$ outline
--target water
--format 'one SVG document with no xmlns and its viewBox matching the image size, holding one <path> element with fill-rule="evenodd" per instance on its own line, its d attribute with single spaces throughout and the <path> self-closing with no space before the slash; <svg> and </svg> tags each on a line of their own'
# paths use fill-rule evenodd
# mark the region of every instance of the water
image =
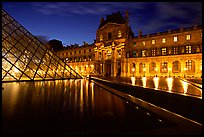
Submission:
<svg viewBox="0 0 204 137">
<path fill-rule="evenodd" d="M 178 78 L 167 78 L 151 77 L 149 78 L 143 77 L 135 79 L 130 78 L 110 77 L 105 78 L 105 79 L 118 82 L 127 83 L 131 84 L 135 86 L 141 86 L 139 87 L 149 88 L 157 90 L 162 90 L 167 92 L 174 93 L 191 96 L 195 97 L 202 98 L 202 89 L 200 89 Z"/>
<path fill-rule="evenodd" d="M 2 98 L 2 112 L 3 116 L 2 131 L 3 134 L 84 134 L 101 133 L 124 134 L 128 133 L 143 134 L 149 130 L 157 129 L 165 127 L 174 126 L 174 124 L 167 120 L 130 103 L 112 94 L 94 83 L 84 79 L 79 80 L 64 80 L 37 82 L 3 83 Z"/>
</svg>

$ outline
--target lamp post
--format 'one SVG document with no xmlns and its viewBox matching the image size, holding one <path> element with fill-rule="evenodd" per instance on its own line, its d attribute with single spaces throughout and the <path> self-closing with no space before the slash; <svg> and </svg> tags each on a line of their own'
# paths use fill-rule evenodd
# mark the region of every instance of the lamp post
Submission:
<svg viewBox="0 0 204 137">
<path fill-rule="evenodd" d="M 169 68 L 169 76 L 170 78 L 170 74 L 171 68 Z"/>
<path fill-rule="evenodd" d="M 184 78 L 186 78 L 186 72 L 187 68 L 184 68 Z"/>
<path fill-rule="evenodd" d="M 145 77 L 145 73 L 146 69 L 144 67 L 143 69 L 144 73 L 144 77 Z"/>
<path fill-rule="evenodd" d="M 134 78 L 134 74 L 135 68 L 132 68 L 133 76 Z"/>
</svg>

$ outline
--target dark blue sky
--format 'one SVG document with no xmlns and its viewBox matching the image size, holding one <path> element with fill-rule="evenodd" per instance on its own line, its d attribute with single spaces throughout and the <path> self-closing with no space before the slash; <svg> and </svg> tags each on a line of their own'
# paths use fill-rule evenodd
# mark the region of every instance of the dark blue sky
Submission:
<svg viewBox="0 0 204 137">
<path fill-rule="evenodd" d="M 36 36 L 40 36 L 43 38 L 48 40 L 55 39 L 62 41 L 63 45 L 77 44 L 82 45 L 84 41 L 90 44 L 94 42 L 96 31 L 99 25 L 100 19 L 102 17 L 106 18 L 106 15 L 119 11 L 124 15 L 125 10 L 129 10 L 129 23 L 135 35 L 138 35 L 138 30 L 142 30 L 143 34 L 149 34 L 163 31 L 167 31 L 169 29 L 176 29 L 182 27 L 190 27 L 196 24 L 198 25 L 202 24 L 202 2 L 3 2 L 2 5 L 3 9 L 7 12 L 29 31 Z"/>
</svg>

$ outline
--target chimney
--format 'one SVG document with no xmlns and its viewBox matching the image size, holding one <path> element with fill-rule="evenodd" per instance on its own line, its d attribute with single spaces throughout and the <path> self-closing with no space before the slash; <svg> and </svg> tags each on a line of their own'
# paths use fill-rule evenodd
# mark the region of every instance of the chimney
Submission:
<svg viewBox="0 0 204 137">
<path fill-rule="evenodd" d="M 104 18 L 101 18 L 100 20 L 100 24 L 104 22 Z"/>
<path fill-rule="evenodd" d="M 127 9 L 125 12 L 125 21 L 128 23 L 129 22 L 128 11 Z"/>
<path fill-rule="evenodd" d="M 138 37 L 141 37 L 142 35 L 142 31 L 140 29 L 138 32 Z"/>
</svg>

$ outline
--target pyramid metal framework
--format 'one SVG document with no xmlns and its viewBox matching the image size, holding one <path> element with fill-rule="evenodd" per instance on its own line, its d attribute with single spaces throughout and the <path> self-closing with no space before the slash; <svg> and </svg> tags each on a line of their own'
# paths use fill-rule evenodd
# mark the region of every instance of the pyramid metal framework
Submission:
<svg viewBox="0 0 204 137">
<path fill-rule="evenodd" d="M 76 78 L 83 78 L 62 60 L 53 52 L 49 50 L 49 48 L 40 41 L 28 31 L 13 18 L 6 12 L 2 9 L 2 82 L 18 81 L 22 81 L 45 80 L 67 79 Z"/>
</svg>

